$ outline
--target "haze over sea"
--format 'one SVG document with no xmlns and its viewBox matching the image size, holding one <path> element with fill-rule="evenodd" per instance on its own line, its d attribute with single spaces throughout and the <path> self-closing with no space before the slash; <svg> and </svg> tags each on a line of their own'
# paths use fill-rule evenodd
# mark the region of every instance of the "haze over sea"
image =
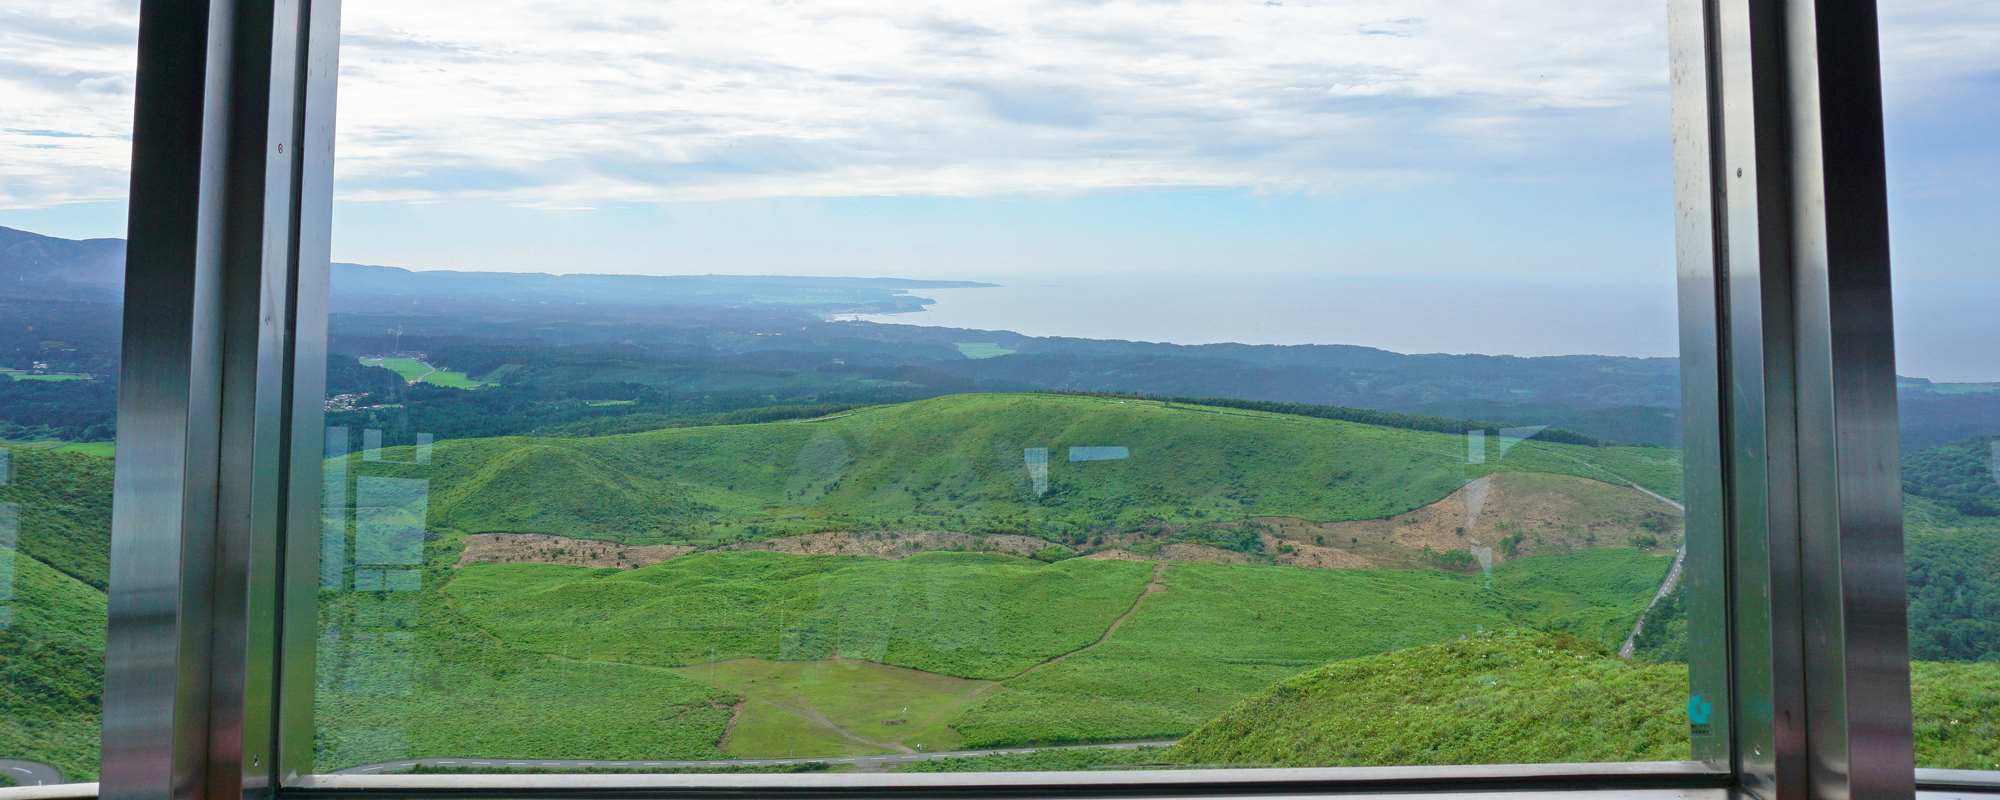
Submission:
<svg viewBox="0 0 2000 800">
<path fill-rule="evenodd" d="M 1604 354 L 1654 357 L 1676 355 L 1675 301 L 1671 282 L 1544 286 L 1483 280 L 1461 280 L 1441 285 L 1435 275 L 1410 278 L 1350 276 L 1306 277 L 1249 273 L 1229 275 L 1123 273 L 1058 276 L 994 277 L 997 288 L 916 290 L 914 294 L 937 301 L 921 313 L 845 315 L 872 322 L 1015 331 L 1020 334 L 1198 344 L 1228 342 L 1251 344 L 1352 344 L 1408 353 L 1476 353 L 1522 355 Z"/>
</svg>

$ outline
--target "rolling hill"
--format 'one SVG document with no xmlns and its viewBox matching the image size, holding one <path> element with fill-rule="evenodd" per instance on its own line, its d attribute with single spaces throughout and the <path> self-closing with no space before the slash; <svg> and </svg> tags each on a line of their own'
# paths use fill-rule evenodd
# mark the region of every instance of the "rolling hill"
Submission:
<svg viewBox="0 0 2000 800">
<path fill-rule="evenodd" d="M 1160 759 L 1189 766 L 1314 766 L 1668 760 L 1688 759 L 1685 713 L 1688 686 L 1685 665 L 1625 662 L 1600 645 L 1564 635 L 1508 631 L 1338 662 L 1282 680 L 1246 699 L 1189 735 Z M 2000 664 L 1947 664 L 1920 662 L 1912 665 L 1918 764 L 1929 767 L 1992 770 L 2000 764 Z"/>
<path fill-rule="evenodd" d="M 1145 530 L 1200 531 L 1252 517 L 1284 517 L 1320 522 L 1381 518 L 1418 509 L 1489 473 L 1528 472 L 1574 475 L 1617 485 L 1637 483 L 1666 496 L 1678 495 L 1677 452 L 1663 449 L 1507 442 L 1482 463 L 1469 463 L 1465 437 L 1276 413 L 1085 396 L 977 393 L 874 408 L 813 420 L 674 429 L 592 438 L 507 437 L 439 442 L 422 465 L 411 448 L 389 448 L 377 463 L 352 455 L 357 475 L 429 480 L 427 517 L 431 526 L 469 532 L 540 533 L 638 543 L 712 544 L 816 531 L 935 530 L 1024 534 L 1076 545 L 1096 534 Z"/>
<path fill-rule="evenodd" d="M 0 541 L 0 559 L 6 560 L 6 594 L 0 594 L 0 755 L 52 764 L 71 779 L 88 779 L 98 773 L 99 713 L 104 658 L 112 472 L 109 458 L 30 447 L 6 447 L 0 483 L 0 533 L 13 533 Z"/>
<path fill-rule="evenodd" d="M 1683 760 L 1690 757 L 1686 721 L 1678 712 L 1686 702 L 1687 680 L 1684 666 L 1625 663 L 1599 644 L 1561 635 L 1507 633 L 1473 637 L 1338 662 L 1282 680 L 1256 693 L 1190 734 L 1168 755 L 1174 761 L 1208 765 L 1313 766 Z"/>
</svg>

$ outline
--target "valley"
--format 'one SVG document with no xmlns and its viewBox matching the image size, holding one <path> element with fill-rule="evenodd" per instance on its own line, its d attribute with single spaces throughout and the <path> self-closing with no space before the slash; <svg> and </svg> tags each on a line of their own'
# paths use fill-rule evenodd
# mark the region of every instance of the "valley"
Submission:
<svg viewBox="0 0 2000 800">
<path fill-rule="evenodd" d="M 923 309 L 922 290 L 977 285 L 885 279 L 433 273 L 342 264 L 333 268 L 325 473 L 313 699 L 317 768 L 332 770 L 925 770 L 1389 764 L 1684 757 L 1686 750 L 1686 584 L 1669 580 L 1682 538 L 1677 364 L 1670 358 L 1405 354 L 1345 345 L 1181 345 L 869 323 L 845 317 Z M 119 354 L 116 241 L 74 242 L 1 229 L 0 239 L 43 255 L 17 271 L 33 292 L 1 295 L 0 402 L 0 555 L 10 567 L 0 637 L 0 757 L 79 780 L 96 775 Z M 2000 391 L 1906 378 L 1900 388 L 1918 754 L 1924 765 L 2000 769 L 2000 486 L 1989 479 Z"/>
</svg>

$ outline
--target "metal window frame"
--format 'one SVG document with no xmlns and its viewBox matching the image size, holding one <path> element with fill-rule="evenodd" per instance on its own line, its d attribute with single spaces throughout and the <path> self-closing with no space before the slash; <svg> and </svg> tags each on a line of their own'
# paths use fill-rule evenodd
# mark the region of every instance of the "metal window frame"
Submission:
<svg viewBox="0 0 2000 800">
<path fill-rule="evenodd" d="M 329 776 L 313 774 L 313 664 L 330 212 L 340 0 L 145 0 L 141 20 L 121 392 L 101 795 L 113 798 L 467 796 L 1211 796 L 1396 793 L 1623 796 L 1910 797 L 1917 790 L 2000 789 L 1995 775 L 1912 769 L 1877 33 L 1873 4 L 1862 0 L 1669 0 L 1687 502 L 1691 689 L 1724 711 L 1694 737 L 1694 763 L 952 775 L 711 775 Z"/>
</svg>

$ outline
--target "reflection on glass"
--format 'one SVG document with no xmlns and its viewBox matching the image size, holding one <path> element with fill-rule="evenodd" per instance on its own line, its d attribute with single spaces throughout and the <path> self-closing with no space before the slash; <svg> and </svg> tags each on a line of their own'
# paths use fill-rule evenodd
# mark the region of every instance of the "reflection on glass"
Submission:
<svg viewBox="0 0 2000 800">
<path fill-rule="evenodd" d="M 1398 3 L 1189 6 L 1169 15 L 1143 2 L 935 9 L 871 2 L 824 10 L 690 3 L 669 19 L 638 9 L 614 31 L 581 24 L 571 6 L 534 2 L 482 9 L 472 29 L 430 4 L 346 9 L 331 317 L 317 768 L 345 772 L 555 770 L 900 771 L 1307 766 L 1685 759 L 1714 705 L 1691 704 L 1679 573 L 1681 480 L 1662 16 L 1654 6 L 1529 3 L 1520 27 Z"/>
<path fill-rule="evenodd" d="M 133 106 L 137 0 L 86 0 L 75 3 L 12 3 L 0 12 L 0 49 L 9 68 L 0 69 L 0 788 L 88 782 L 98 779 L 113 467 L 124 276 L 124 242 Z"/>
<path fill-rule="evenodd" d="M 1993 273 L 1994 236 L 1990 226 L 1973 223 L 2000 214 L 1991 186 L 2000 157 L 2000 88 L 1990 79 L 1999 63 L 1989 42 L 2000 33 L 2000 9 L 1989 5 L 1895 1 L 1882 3 L 1883 79 L 1900 430 L 1916 761 L 1919 768 L 2000 770 L 2000 470 L 2000 363 L 1993 346 L 1999 339 L 2000 280 Z"/>
</svg>

